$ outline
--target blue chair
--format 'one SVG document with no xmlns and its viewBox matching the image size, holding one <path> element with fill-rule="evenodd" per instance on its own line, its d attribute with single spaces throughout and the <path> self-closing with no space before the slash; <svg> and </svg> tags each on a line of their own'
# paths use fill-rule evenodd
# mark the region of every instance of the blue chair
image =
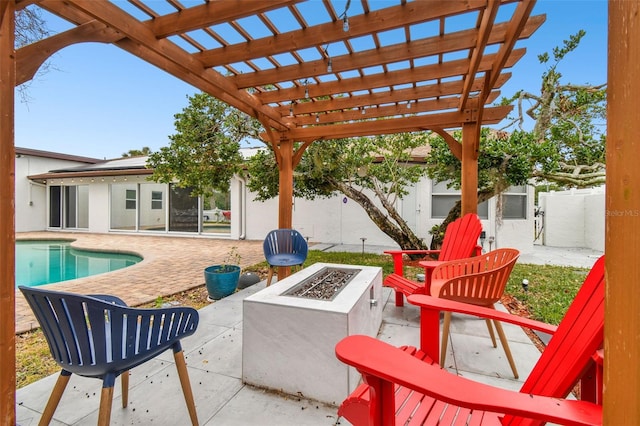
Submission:
<svg viewBox="0 0 640 426">
<path fill-rule="evenodd" d="M 307 257 L 308 247 L 306 240 L 299 232 L 293 229 L 278 229 L 269 232 L 263 243 L 264 256 L 269 266 L 267 282 L 267 286 L 270 285 L 275 267 L 291 267 L 295 266 L 302 267 L 303 264 Z"/>
<path fill-rule="evenodd" d="M 175 362 L 192 424 L 198 424 L 194 400 L 182 350 L 179 340 L 196 332 L 199 316 L 195 309 L 187 307 L 177 307 L 157 309 L 142 309 L 129 307 L 118 297 L 106 295 L 92 295 L 88 296 L 21 286 L 20 290 L 24 295 L 35 315 L 47 340 L 52 356 L 62 369 L 42 416 L 40 424 L 49 424 L 70 378 L 71 374 L 103 380 L 98 425 L 109 425 L 115 379 L 120 375 L 122 382 L 122 404 L 124 409 L 128 403 L 129 370 L 157 356 L 169 348 L 173 349 Z"/>
</svg>

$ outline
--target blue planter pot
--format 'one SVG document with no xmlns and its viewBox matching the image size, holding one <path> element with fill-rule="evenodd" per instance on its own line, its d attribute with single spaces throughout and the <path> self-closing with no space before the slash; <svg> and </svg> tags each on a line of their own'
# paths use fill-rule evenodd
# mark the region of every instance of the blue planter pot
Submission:
<svg viewBox="0 0 640 426">
<path fill-rule="evenodd" d="M 234 265 L 214 265 L 209 267 L 205 268 L 204 273 L 205 282 L 210 300 L 218 300 L 234 293 L 238 285 L 241 267 Z M 221 271 L 222 267 L 226 270 Z"/>
</svg>

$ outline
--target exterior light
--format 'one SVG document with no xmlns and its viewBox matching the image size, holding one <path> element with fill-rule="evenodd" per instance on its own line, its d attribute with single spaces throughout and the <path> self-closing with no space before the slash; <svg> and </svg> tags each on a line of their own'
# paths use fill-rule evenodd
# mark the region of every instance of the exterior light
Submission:
<svg viewBox="0 0 640 426">
<path fill-rule="evenodd" d="M 319 123 L 320 120 L 319 115 L 320 114 L 316 114 L 315 119 L 316 123 Z"/>
<path fill-rule="evenodd" d="M 349 25 L 348 16 L 345 14 L 343 21 L 343 30 L 344 32 L 348 32 L 349 30 Z"/>
<path fill-rule="evenodd" d="M 294 113 L 293 115 L 293 105 L 291 102 L 289 110 L 289 116 L 292 117 L 293 117 Z"/>
<path fill-rule="evenodd" d="M 330 56 L 328 60 L 327 72 L 332 72 L 332 60 Z"/>
</svg>

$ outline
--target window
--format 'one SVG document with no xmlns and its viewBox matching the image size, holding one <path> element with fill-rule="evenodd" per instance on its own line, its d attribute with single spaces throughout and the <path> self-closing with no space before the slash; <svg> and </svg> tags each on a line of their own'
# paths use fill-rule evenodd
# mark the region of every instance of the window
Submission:
<svg viewBox="0 0 640 426">
<path fill-rule="evenodd" d="M 135 210 L 136 208 L 136 190 L 131 190 L 127 189 L 125 195 L 125 208 L 128 210 Z"/>
<path fill-rule="evenodd" d="M 170 183 L 169 190 L 169 231 L 186 232 L 199 232 L 199 220 L 198 216 L 199 208 L 199 197 L 191 197 L 192 188 L 182 188 Z"/>
<path fill-rule="evenodd" d="M 88 228 L 89 214 L 89 207 L 88 198 L 89 194 L 88 185 L 70 185 L 68 186 L 53 186 L 49 187 L 49 227 L 56 228 L 79 228 L 84 229 Z"/>
<path fill-rule="evenodd" d="M 49 227 L 58 228 L 62 227 L 62 186 L 49 186 Z"/>
<path fill-rule="evenodd" d="M 503 199 L 502 214 L 503 219 L 527 219 L 527 192 L 525 184 L 519 186 L 513 186 L 507 189 L 502 195 Z"/>
<path fill-rule="evenodd" d="M 136 208 L 137 202 L 137 192 L 138 188 L 137 184 L 127 184 L 115 183 L 110 185 L 110 229 L 133 231 L 137 230 L 137 212 Z"/>
<path fill-rule="evenodd" d="M 163 192 L 159 191 L 152 191 L 151 196 L 151 209 L 155 210 L 162 209 Z"/>
<path fill-rule="evenodd" d="M 438 183 L 432 182 L 431 213 L 431 218 L 446 218 L 449 212 L 460 199 L 460 191 L 453 188 L 447 188 L 447 182 L 442 182 Z M 477 213 L 480 219 L 488 219 L 488 204 L 486 201 L 479 204 L 477 209 Z"/>
<path fill-rule="evenodd" d="M 139 222 L 138 229 L 142 231 L 166 231 L 167 216 L 165 199 L 167 199 L 166 193 L 168 188 L 166 184 L 150 183 L 139 184 L 138 190 L 139 198 L 139 205 L 138 220 Z"/>
</svg>

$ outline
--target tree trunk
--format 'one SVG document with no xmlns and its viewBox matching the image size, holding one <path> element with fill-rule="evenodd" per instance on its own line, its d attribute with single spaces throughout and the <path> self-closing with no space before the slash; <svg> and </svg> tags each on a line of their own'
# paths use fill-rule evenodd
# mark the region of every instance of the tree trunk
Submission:
<svg viewBox="0 0 640 426">
<path fill-rule="evenodd" d="M 419 238 L 410 229 L 394 209 L 390 206 L 394 213 L 389 213 L 400 220 L 403 226 L 391 220 L 389 216 L 385 215 L 369 198 L 360 191 L 347 184 L 341 182 L 335 181 L 331 183 L 343 193 L 360 205 L 379 229 L 391 238 L 403 249 L 427 249 L 426 244 Z"/>
</svg>

